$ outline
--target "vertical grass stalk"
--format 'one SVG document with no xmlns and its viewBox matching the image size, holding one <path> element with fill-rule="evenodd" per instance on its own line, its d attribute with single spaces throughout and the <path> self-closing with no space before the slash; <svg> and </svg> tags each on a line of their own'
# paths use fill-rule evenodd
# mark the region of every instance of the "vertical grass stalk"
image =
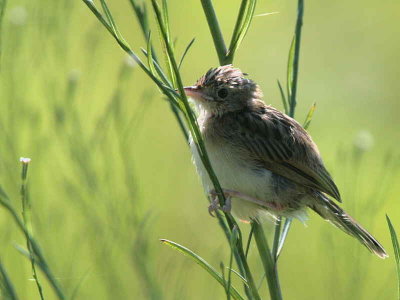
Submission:
<svg viewBox="0 0 400 300">
<path fill-rule="evenodd" d="M 213 5 L 211 0 L 200 0 L 209 26 L 210 31 L 218 57 L 221 65 L 229 64 L 230 62 L 226 61 L 227 50 L 225 42 L 219 24 Z"/>
<path fill-rule="evenodd" d="M 21 187 L 20 191 L 22 206 L 22 215 L 24 224 L 28 231 L 31 236 L 33 236 L 33 233 L 31 219 L 31 209 L 30 211 L 31 206 L 29 200 L 27 185 L 27 181 L 28 167 L 30 162 L 30 158 L 25 158 L 21 157 L 20 161 L 22 165 L 21 180 Z M 41 300 L 44 300 L 43 290 L 37 274 L 32 246 L 30 241 L 27 237 L 26 243 L 29 254 L 30 261 L 31 263 L 32 275 L 37 287 L 39 295 Z"/>
</svg>

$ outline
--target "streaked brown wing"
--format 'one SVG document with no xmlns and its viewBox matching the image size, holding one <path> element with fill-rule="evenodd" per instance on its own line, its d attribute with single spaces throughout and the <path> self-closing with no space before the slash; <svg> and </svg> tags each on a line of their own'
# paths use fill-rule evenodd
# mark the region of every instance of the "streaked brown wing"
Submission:
<svg viewBox="0 0 400 300">
<path fill-rule="evenodd" d="M 240 140 L 241 144 L 239 147 L 256 161 L 269 170 L 302 185 L 324 192 L 341 202 L 340 194 L 330 175 L 324 166 L 317 147 L 308 134 L 296 121 L 271 107 L 262 104 L 254 111 L 237 114 L 232 121 L 236 123 L 230 134 L 237 135 L 231 138 L 236 141 Z"/>
</svg>

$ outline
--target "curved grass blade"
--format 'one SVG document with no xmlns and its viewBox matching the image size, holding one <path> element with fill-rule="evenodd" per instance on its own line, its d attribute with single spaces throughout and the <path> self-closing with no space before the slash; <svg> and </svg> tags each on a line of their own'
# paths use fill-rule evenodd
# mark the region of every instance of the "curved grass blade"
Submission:
<svg viewBox="0 0 400 300">
<path fill-rule="evenodd" d="M 189 249 L 177 243 L 164 239 L 160 239 L 161 242 L 182 253 L 190 258 L 197 264 L 210 274 L 213 278 L 225 288 L 227 285 L 227 283 L 219 273 L 206 261 L 198 255 Z M 244 299 L 232 285 L 229 291 L 230 295 L 234 298 L 232 299 L 244 300 Z"/>
<path fill-rule="evenodd" d="M 109 24 L 114 33 L 118 38 L 120 40 L 126 44 L 128 43 L 124 40 L 124 39 L 117 26 L 107 5 L 105 0 L 100 0 L 102 5 L 103 10 L 105 14 Z"/>
<path fill-rule="evenodd" d="M 397 273 L 398 285 L 398 299 L 400 300 L 400 248 L 398 238 L 396 232 L 392 223 L 388 215 L 386 215 L 386 217 L 390 233 L 394 251 L 395 256 Z"/>
<path fill-rule="evenodd" d="M 178 69 L 180 69 L 184 59 L 186 56 L 186 55 L 195 41 L 195 38 L 193 38 L 188 45 L 185 50 L 178 65 Z"/>
<path fill-rule="evenodd" d="M 147 56 L 148 66 L 151 72 L 154 76 L 157 76 L 157 73 L 154 64 L 154 60 L 152 52 L 151 34 L 151 32 L 149 31 L 147 39 Z"/>
<path fill-rule="evenodd" d="M 230 45 L 227 56 L 228 63 L 232 63 L 234 55 L 236 51 L 239 47 L 244 38 L 247 33 L 254 15 L 256 4 L 256 0 L 243 0 L 240 9 L 239 14 Z"/>
<path fill-rule="evenodd" d="M 314 101 L 314 103 L 310 108 L 303 125 L 303 127 L 306 131 L 307 130 L 312 120 L 312 118 L 316 108 L 316 104 Z"/>
<path fill-rule="evenodd" d="M 248 287 L 248 284 L 246 279 L 237 271 L 233 269 L 230 269 L 231 272 L 238 276 L 241 281 Z"/>
<path fill-rule="evenodd" d="M 239 10 L 238 15 L 234 29 L 231 39 L 231 41 L 229 49 L 231 49 L 234 42 L 238 39 L 239 33 L 242 29 L 243 23 L 243 21 L 245 17 L 246 12 L 248 8 L 249 0 L 242 0 Z"/>
<path fill-rule="evenodd" d="M 289 106 L 289 105 L 281 84 L 279 80 L 277 80 L 277 83 L 280 91 L 282 103 L 283 103 L 285 113 L 288 114 L 289 112 L 288 108 Z"/>
</svg>

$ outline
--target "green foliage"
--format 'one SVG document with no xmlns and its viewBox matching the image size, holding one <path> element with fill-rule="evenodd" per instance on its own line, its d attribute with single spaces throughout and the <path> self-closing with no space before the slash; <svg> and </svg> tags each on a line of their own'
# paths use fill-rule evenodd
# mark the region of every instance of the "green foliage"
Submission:
<svg viewBox="0 0 400 300">
<path fill-rule="evenodd" d="M 14 207 L 12 206 L 11 201 L 7 195 L 3 191 L 0 196 L 0 204 L 13 218 L 15 223 L 20 230 L 24 235 L 29 246 L 29 252 L 26 252 L 27 256 L 31 261 L 32 265 L 32 269 L 35 270 L 34 265 L 37 265 L 42 271 L 45 275 L 56 294 L 58 298 L 62 300 L 66 299 L 66 298 L 60 286 L 52 272 L 49 267 L 46 259 L 41 249 L 38 244 L 32 236 L 28 228 L 27 227 L 18 215 Z M 36 274 L 36 271 L 33 272 Z"/>
<path fill-rule="evenodd" d="M 228 285 L 228 282 L 205 260 L 191 250 L 175 242 L 163 239 L 160 241 L 176 250 L 177 250 L 192 259 L 192 260 L 206 271 L 218 282 L 224 287 Z M 244 299 L 238 292 L 234 287 L 230 286 L 229 290 L 229 294 L 235 299 L 239 300 Z"/>
<path fill-rule="evenodd" d="M 310 108 L 305 120 L 303 124 L 304 129 L 306 129 L 307 130 L 312 120 L 312 118 L 314 114 L 316 107 L 316 103 L 314 103 Z"/>
<path fill-rule="evenodd" d="M 397 273 L 398 285 L 398 297 L 400 300 L 400 248 L 399 244 L 398 237 L 390 219 L 386 214 L 386 217 L 389 229 L 392 242 L 393 246 L 396 264 Z"/>
</svg>

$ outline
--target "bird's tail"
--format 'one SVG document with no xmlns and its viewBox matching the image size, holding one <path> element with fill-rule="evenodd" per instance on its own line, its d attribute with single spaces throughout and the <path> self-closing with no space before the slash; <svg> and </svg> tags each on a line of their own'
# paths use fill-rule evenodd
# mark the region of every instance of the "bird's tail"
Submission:
<svg viewBox="0 0 400 300">
<path fill-rule="evenodd" d="M 336 226 L 348 234 L 356 238 L 366 247 L 373 253 L 383 259 L 388 256 L 385 250 L 377 240 L 358 223 L 342 209 L 331 200 L 322 194 L 320 194 L 316 197 L 318 201 L 309 206 L 322 217 Z"/>
</svg>

